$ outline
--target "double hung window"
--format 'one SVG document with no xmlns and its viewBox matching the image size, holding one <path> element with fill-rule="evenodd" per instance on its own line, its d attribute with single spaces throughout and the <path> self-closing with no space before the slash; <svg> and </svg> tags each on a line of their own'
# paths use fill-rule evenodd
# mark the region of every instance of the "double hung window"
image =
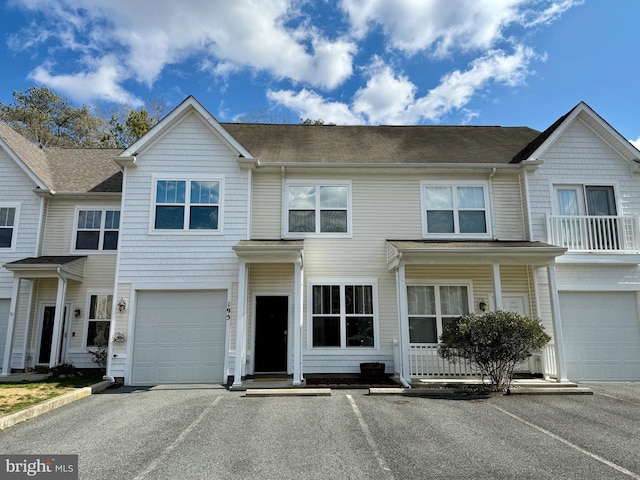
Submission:
<svg viewBox="0 0 640 480">
<path fill-rule="evenodd" d="M 13 244 L 16 219 L 16 207 L 8 207 L 0 206 L 0 248 L 7 249 L 12 248 Z"/>
<path fill-rule="evenodd" d="M 310 235 L 317 234 L 331 236 L 343 236 L 350 233 L 350 184 L 308 183 L 288 183 L 285 190 L 286 212 L 286 232 L 290 235 Z"/>
<path fill-rule="evenodd" d="M 470 294 L 468 285 L 408 285 L 407 290 L 410 343 L 438 343 L 443 331 L 447 324 L 454 321 L 458 318 L 469 313 L 470 309 L 469 300 Z"/>
<path fill-rule="evenodd" d="M 93 347 L 108 344 L 113 297 L 112 295 L 90 295 L 89 318 L 87 332 L 86 347 Z"/>
<path fill-rule="evenodd" d="M 428 236 L 462 235 L 471 236 L 487 236 L 489 232 L 488 202 L 486 186 L 481 184 L 471 184 L 455 185 L 440 183 L 422 183 L 423 216 L 424 234 Z"/>
<path fill-rule="evenodd" d="M 336 348 L 375 348 L 375 308 L 374 299 L 375 285 L 371 283 L 344 283 L 332 282 L 324 284 L 314 284 L 311 288 L 312 313 L 311 317 L 312 331 L 312 347 L 317 348 L 325 347 Z"/>
<path fill-rule="evenodd" d="M 154 230 L 185 230 L 220 231 L 221 184 L 219 180 L 200 181 L 192 180 L 156 180 L 156 192 Z"/>
<path fill-rule="evenodd" d="M 79 210 L 77 220 L 76 227 L 75 250 L 99 250 L 108 251 L 117 250 L 120 219 L 120 211 L 116 210 Z"/>
</svg>

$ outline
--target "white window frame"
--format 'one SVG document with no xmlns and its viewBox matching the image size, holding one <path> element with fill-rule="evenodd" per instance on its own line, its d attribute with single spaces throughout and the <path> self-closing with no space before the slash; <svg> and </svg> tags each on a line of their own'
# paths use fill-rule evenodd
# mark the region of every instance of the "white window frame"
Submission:
<svg viewBox="0 0 640 480">
<path fill-rule="evenodd" d="M 164 175 L 160 176 L 152 176 L 149 219 L 149 233 L 159 235 L 222 235 L 224 222 L 224 196 L 225 176 L 200 176 L 196 175 L 192 176 Z M 201 182 L 219 182 L 218 215 L 218 229 L 189 229 L 190 207 L 192 206 L 190 196 L 190 186 L 192 181 Z M 174 204 L 183 206 L 185 210 L 183 229 L 155 229 L 156 213 L 156 206 L 169 204 L 157 204 L 157 185 L 158 181 L 182 181 L 186 182 L 185 189 L 185 204 Z M 193 204 L 196 205 L 206 205 L 204 204 Z"/>
<path fill-rule="evenodd" d="M 349 180 L 289 180 L 284 183 L 282 203 L 283 207 L 282 217 L 283 233 L 282 231 L 283 238 L 311 238 L 315 237 L 328 238 L 352 238 L 353 233 L 352 228 L 352 182 Z M 289 216 L 288 191 L 290 186 L 307 187 L 314 187 L 319 190 L 322 187 L 347 187 L 347 232 L 321 232 L 320 212 L 324 209 L 320 209 L 320 195 L 316 195 L 316 204 L 314 208 L 315 214 L 315 232 L 289 232 Z"/>
<path fill-rule="evenodd" d="M 587 187 L 610 187 L 613 191 L 615 206 L 618 216 L 622 216 L 622 206 L 620 202 L 620 198 L 618 184 L 614 182 L 577 182 L 575 183 L 554 183 L 551 185 L 552 199 L 552 211 L 554 215 L 560 215 L 560 208 L 558 194 L 558 190 L 574 190 L 577 192 L 578 210 L 578 215 L 583 216 L 588 215 L 587 198 Z"/>
<path fill-rule="evenodd" d="M 318 278 L 314 279 L 308 279 L 307 284 L 307 350 L 315 352 L 343 354 L 346 352 L 352 353 L 376 351 L 380 349 L 379 332 L 378 283 L 377 279 L 367 278 Z M 348 347 L 346 344 L 347 317 L 344 290 L 346 286 L 372 286 L 373 327 L 374 335 L 373 340 L 375 344 L 371 347 Z M 334 286 L 340 286 L 340 346 L 313 347 L 313 286 L 327 286 L 329 285 Z"/>
<path fill-rule="evenodd" d="M 420 183 L 422 226 L 423 238 L 442 239 L 449 238 L 484 239 L 492 238 L 491 205 L 489 195 L 489 183 L 485 181 L 428 181 L 423 180 Z M 439 187 L 451 187 L 453 190 L 453 202 L 454 232 L 442 233 L 428 233 L 427 214 L 426 187 L 430 186 Z M 479 187 L 483 188 L 486 232 L 482 233 L 460 233 L 459 214 L 458 201 L 456 191 L 456 187 Z"/>
<path fill-rule="evenodd" d="M 473 284 L 472 280 L 441 280 L 437 281 L 423 280 L 417 280 L 407 279 L 406 283 L 406 287 L 421 286 L 427 286 L 434 287 L 434 295 L 436 310 L 436 335 L 438 342 L 434 343 L 426 343 L 426 345 L 439 345 L 439 339 L 442 334 L 442 310 L 439 292 L 440 287 L 467 287 L 467 292 L 468 310 L 469 314 L 474 313 L 474 303 Z M 406 320 L 408 325 L 410 315 L 408 305 L 406 305 L 407 316 Z M 418 344 L 422 345 L 423 343 L 410 342 L 413 344 Z"/>
<path fill-rule="evenodd" d="M 105 228 L 106 216 L 107 211 L 115 212 L 115 211 L 119 212 L 120 216 L 117 232 L 118 232 L 118 245 L 119 247 L 122 218 L 122 213 L 120 207 L 116 206 L 77 206 L 75 210 L 73 234 L 72 238 L 71 249 L 71 253 L 87 253 L 91 252 L 93 254 L 117 254 L 118 248 L 114 250 L 104 250 L 104 235 L 106 231 L 117 231 L 110 228 L 108 229 Z M 76 248 L 78 229 L 78 220 L 81 211 L 101 211 L 101 221 L 99 233 L 98 249 L 80 249 Z"/>
<path fill-rule="evenodd" d="M 0 208 L 11 208 L 15 209 L 14 215 L 14 219 L 12 227 L 12 234 L 11 245 L 8 247 L 0 247 L 0 252 L 10 252 L 15 251 L 19 220 L 20 208 L 21 203 L 1 203 Z"/>
<path fill-rule="evenodd" d="M 82 344 L 85 349 L 89 348 L 98 348 L 94 345 L 89 346 L 88 344 L 89 326 L 90 322 L 109 322 L 109 326 L 106 340 L 108 345 L 110 338 L 110 332 L 113 320 L 113 314 L 115 294 L 113 292 L 101 291 L 88 291 L 87 294 L 84 315 L 85 318 Z M 90 319 L 91 299 L 92 296 L 111 296 L 111 314 L 109 319 Z"/>
</svg>

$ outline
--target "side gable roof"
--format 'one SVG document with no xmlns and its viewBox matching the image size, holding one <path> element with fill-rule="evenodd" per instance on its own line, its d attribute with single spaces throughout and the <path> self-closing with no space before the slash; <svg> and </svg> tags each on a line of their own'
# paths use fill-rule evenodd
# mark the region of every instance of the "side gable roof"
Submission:
<svg viewBox="0 0 640 480">
<path fill-rule="evenodd" d="M 523 147 L 539 136 L 540 132 L 526 127 L 471 126 L 342 126 L 326 125 L 318 126 L 283 124 L 256 124 L 224 123 L 223 126 L 263 164 L 313 163 L 342 164 L 508 164 Z"/>
<path fill-rule="evenodd" d="M 179 105 L 149 131 L 120 154 L 119 157 L 130 157 L 134 156 L 163 135 L 175 124 L 191 112 L 197 112 L 227 146 L 240 157 L 252 158 L 250 153 L 231 135 L 221 125 L 193 96 L 189 96 Z"/>
<path fill-rule="evenodd" d="M 630 163 L 636 168 L 635 164 L 640 162 L 640 152 L 626 139 L 584 102 L 581 102 L 573 108 L 550 126 L 513 158 L 512 163 L 518 163 L 523 161 L 539 159 L 563 132 L 578 118 L 586 124 L 607 142 Z"/>
<path fill-rule="evenodd" d="M 54 188 L 59 193 L 117 193 L 122 191 L 122 175 L 120 167 L 112 159 L 123 150 L 121 149 L 81 148 L 48 148 L 45 153 L 50 170 L 50 174 Z"/>
<path fill-rule="evenodd" d="M 46 160 L 45 152 L 34 145 L 24 137 L 3 122 L 0 122 L 0 145 L 18 165 L 34 182 L 39 188 L 51 189 L 53 185 Z"/>
</svg>

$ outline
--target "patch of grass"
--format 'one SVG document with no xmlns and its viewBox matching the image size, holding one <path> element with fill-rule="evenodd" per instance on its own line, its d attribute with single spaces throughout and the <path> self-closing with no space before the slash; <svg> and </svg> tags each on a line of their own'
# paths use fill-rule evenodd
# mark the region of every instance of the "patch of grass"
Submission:
<svg viewBox="0 0 640 480">
<path fill-rule="evenodd" d="M 66 393 L 74 389 L 93 385 L 98 382 L 95 377 L 74 377 L 53 379 L 49 378 L 38 381 L 23 382 L 17 383 L 4 383 L 0 382 L 0 415 L 12 413 Z"/>
</svg>

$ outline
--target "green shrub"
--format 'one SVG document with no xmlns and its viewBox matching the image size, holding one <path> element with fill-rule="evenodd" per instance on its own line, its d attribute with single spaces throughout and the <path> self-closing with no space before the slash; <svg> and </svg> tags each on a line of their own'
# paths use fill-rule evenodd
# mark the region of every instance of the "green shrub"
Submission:
<svg viewBox="0 0 640 480">
<path fill-rule="evenodd" d="M 496 391 L 506 390 L 510 387 L 515 366 L 529 357 L 532 352 L 539 350 L 550 341 L 551 337 L 546 333 L 539 319 L 512 312 L 499 310 L 485 313 L 481 315 L 468 315 L 446 325 L 441 336 L 442 345 L 439 350 L 440 356 L 453 362 L 466 360 L 477 366 L 483 376 L 490 379 L 492 389 Z"/>
</svg>

